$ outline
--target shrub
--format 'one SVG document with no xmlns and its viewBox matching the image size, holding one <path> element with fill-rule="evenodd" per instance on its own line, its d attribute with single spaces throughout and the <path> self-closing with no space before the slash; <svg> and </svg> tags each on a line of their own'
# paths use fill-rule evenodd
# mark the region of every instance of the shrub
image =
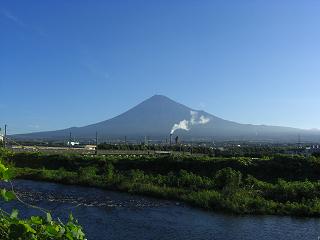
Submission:
<svg viewBox="0 0 320 240">
<path fill-rule="evenodd" d="M 8 213 L 1 209 L 0 210 L 0 236 L 2 240 L 27 240 L 31 239 L 36 240 L 62 240 L 66 239 L 73 240 L 84 240 L 85 238 L 82 228 L 73 217 L 72 215 L 69 216 L 69 220 L 66 224 L 59 222 L 53 221 L 50 213 L 46 212 L 45 216 L 33 216 L 27 219 L 19 219 L 17 210 L 12 210 L 11 214 Z M 3 165 L 0 160 L 0 180 L 5 181 L 9 181 L 11 174 L 9 169 Z M 12 191 L 8 191 L 5 189 L 1 189 L 1 196 L 4 201 L 10 201 L 16 199 L 16 194 Z"/>
<path fill-rule="evenodd" d="M 241 172 L 231 169 L 233 168 L 228 167 L 226 168 L 224 168 L 218 171 L 217 172 L 214 179 L 216 188 L 217 188 L 224 191 L 227 194 L 234 191 L 240 187 L 242 176 Z"/>
</svg>

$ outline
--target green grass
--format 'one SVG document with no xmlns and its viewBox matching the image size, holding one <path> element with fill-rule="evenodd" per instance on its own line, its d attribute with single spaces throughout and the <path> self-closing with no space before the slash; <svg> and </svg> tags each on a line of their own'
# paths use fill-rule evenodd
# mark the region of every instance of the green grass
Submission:
<svg viewBox="0 0 320 240">
<path fill-rule="evenodd" d="M 91 186 L 166 199 L 179 200 L 194 206 L 213 211 L 220 211 L 237 214 L 264 214 L 310 216 L 320 216 L 320 158 L 313 156 L 308 157 L 302 156 L 277 155 L 259 158 L 239 157 L 225 158 L 221 157 L 167 156 L 162 157 L 150 156 L 135 157 L 131 156 L 92 156 L 70 155 L 48 155 L 40 153 L 22 153 L 0 152 L 0 157 L 4 158 L 9 165 L 14 167 L 16 177 L 20 178 L 86 186 Z"/>
<path fill-rule="evenodd" d="M 124 172 L 112 171 L 101 175 L 97 173 L 97 169 L 90 167 L 80 169 L 76 172 L 62 169 L 57 170 L 22 168 L 15 168 L 15 174 L 17 178 L 56 182 L 66 184 L 70 184 L 103 188 L 104 189 L 115 190 L 159 198 L 183 201 L 193 206 L 209 210 L 226 212 L 236 214 L 264 214 L 285 215 L 308 216 L 320 216 L 320 182 L 298 181 L 289 182 L 281 180 L 274 184 L 261 181 L 251 176 L 243 178 L 241 173 L 230 168 L 225 168 L 220 171 L 212 178 L 201 176 L 183 170 L 176 174 L 170 173 L 166 175 L 154 174 L 146 174 L 140 170 L 133 170 Z"/>
</svg>

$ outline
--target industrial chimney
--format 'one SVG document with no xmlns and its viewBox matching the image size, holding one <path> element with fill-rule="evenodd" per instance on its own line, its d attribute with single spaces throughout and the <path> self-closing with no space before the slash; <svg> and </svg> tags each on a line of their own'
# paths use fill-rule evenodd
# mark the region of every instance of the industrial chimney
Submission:
<svg viewBox="0 0 320 240">
<path fill-rule="evenodd" d="M 177 146 L 179 139 L 179 137 L 177 135 L 175 139 L 175 143 Z"/>
</svg>

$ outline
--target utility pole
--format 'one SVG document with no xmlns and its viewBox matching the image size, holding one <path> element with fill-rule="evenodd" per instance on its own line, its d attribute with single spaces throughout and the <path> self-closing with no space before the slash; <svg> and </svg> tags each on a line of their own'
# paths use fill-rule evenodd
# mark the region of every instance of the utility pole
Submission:
<svg viewBox="0 0 320 240">
<path fill-rule="evenodd" d="M 191 139 L 191 155 L 193 155 L 193 139 Z"/>
<path fill-rule="evenodd" d="M 7 125 L 5 124 L 4 134 L 3 143 L 3 147 L 6 148 L 6 141 L 7 129 Z"/>
<path fill-rule="evenodd" d="M 69 148 L 71 148 L 71 144 L 72 138 L 71 132 L 69 132 L 69 145 L 68 143 Z"/>
<path fill-rule="evenodd" d="M 96 142 L 95 155 L 97 155 L 98 151 L 98 133 L 96 130 Z"/>
</svg>

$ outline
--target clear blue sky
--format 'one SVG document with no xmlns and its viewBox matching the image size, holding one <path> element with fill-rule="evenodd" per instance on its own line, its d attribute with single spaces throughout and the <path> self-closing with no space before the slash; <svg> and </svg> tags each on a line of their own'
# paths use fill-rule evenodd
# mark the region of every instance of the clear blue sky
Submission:
<svg viewBox="0 0 320 240">
<path fill-rule="evenodd" d="M 203 110 L 223 118 L 245 123 L 281 125 L 305 128 L 320 128 L 320 96 L 320 1 L 267 0 L 251 1 L 198 1 L 192 0 L 170 1 L 140 0 L 130 1 L 103 1 L 75 0 L 35 1 L 1 0 L 0 5 L 0 125 L 8 124 L 10 133 L 17 133 L 58 129 L 74 126 L 81 126 L 110 118 L 126 110 L 154 94 L 162 94 L 191 107 Z"/>
</svg>

